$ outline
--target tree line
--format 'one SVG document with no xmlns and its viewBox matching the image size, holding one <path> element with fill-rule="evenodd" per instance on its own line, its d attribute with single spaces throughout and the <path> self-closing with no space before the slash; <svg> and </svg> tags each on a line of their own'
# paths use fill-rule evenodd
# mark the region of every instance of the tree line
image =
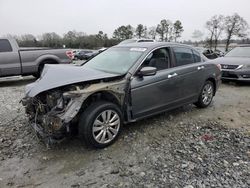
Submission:
<svg viewBox="0 0 250 188">
<path fill-rule="evenodd" d="M 178 20 L 173 23 L 173 22 L 169 20 L 164 19 L 160 21 L 160 23 L 156 26 L 148 27 L 142 24 L 138 24 L 136 28 L 135 29 L 130 25 L 125 26 L 121 26 L 116 29 L 113 34 L 113 38 L 120 40 L 122 40 L 129 39 L 133 37 L 140 38 L 149 38 L 154 39 L 160 41 L 165 41 L 167 42 L 174 41 L 176 42 L 178 38 L 180 38 L 182 33 L 184 30 L 181 21 Z"/>
<path fill-rule="evenodd" d="M 157 41 L 177 42 L 184 30 L 181 21 L 177 20 L 173 23 L 171 20 L 163 19 L 157 25 L 149 27 L 140 23 L 135 27 L 128 25 L 123 25 L 114 30 L 113 34 L 110 38 L 104 31 L 100 31 L 96 34 L 89 35 L 83 32 L 69 31 L 62 36 L 61 36 L 54 32 L 49 33 L 45 33 L 37 37 L 31 34 L 27 34 L 19 36 L 11 36 L 17 39 L 18 42 L 21 47 L 46 47 L 59 48 L 63 47 L 70 48 L 86 48 L 93 49 L 103 47 L 109 47 L 117 44 L 123 40 L 134 38 L 147 38 L 154 39 Z M 208 20 L 205 24 L 205 28 L 208 33 L 204 41 L 204 33 L 199 30 L 194 30 L 192 37 L 196 42 L 196 44 L 200 43 L 205 45 L 205 47 L 216 50 L 219 43 L 226 44 L 225 50 L 227 51 L 231 42 L 247 43 L 250 39 L 247 39 L 249 26 L 246 20 L 236 13 L 229 16 L 219 15 L 215 15 Z M 192 41 L 182 41 L 183 43 L 194 44 Z"/>
<path fill-rule="evenodd" d="M 176 41 L 180 38 L 182 33 L 184 30 L 181 21 L 178 20 L 173 23 L 171 20 L 162 19 L 158 25 L 150 27 L 139 23 L 136 27 L 129 25 L 123 25 L 114 30 L 112 37 L 108 37 L 108 35 L 102 31 L 100 31 L 96 34 L 87 35 L 86 33 L 82 32 L 73 31 L 69 31 L 62 36 L 54 32 L 49 33 L 45 33 L 37 37 L 31 34 L 26 34 L 19 36 L 14 36 L 8 35 L 8 37 L 15 37 L 20 47 L 46 47 L 59 48 L 63 47 L 70 48 L 80 48 L 78 49 L 87 48 L 92 49 L 100 47 L 109 47 L 117 44 L 123 40 L 134 38 L 149 38 L 154 39 L 160 41 Z"/>
<path fill-rule="evenodd" d="M 225 51 L 228 51 L 229 46 L 232 41 L 237 41 L 234 39 L 241 39 L 240 41 L 238 40 L 238 42 L 243 43 L 250 41 L 247 39 L 249 26 L 246 20 L 238 14 L 236 13 L 234 14 L 229 16 L 219 15 L 215 15 L 208 20 L 205 25 L 206 30 L 208 31 L 208 35 L 205 41 L 205 43 L 208 48 L 216 50 L 219 43 L 224 43 L 225 45 Z M 195 30 L 192 37 L 195 39 L 201 39 L 203 35 L 203 33 L 199 30 Z"/>
</svg>

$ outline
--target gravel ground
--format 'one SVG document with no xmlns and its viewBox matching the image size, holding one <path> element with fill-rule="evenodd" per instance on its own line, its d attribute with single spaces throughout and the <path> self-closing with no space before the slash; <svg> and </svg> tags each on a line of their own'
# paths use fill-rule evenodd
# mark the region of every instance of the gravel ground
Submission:
<svg viewBox="0 0 250 188">
<path fill-rule="evenodd" d="M 0 187 L 110 187 L 183 187 L 187 188 L 200 187 L 250 187 L 250 85 L 223 84 L 220 88 L 211 107 L 202 110 L 190 105 L 135 123 L 126 126 L 119 140 L 111 146 L 102 150 L 95 150 L 84 147 L 76 137 L 48 149 L 38 141 L 32 129 L 28 126 L 23 107 L 19 102 L 23 95 L 25 85 L 34 81 L 33 77 L 17 77 L 10 79 L 0 79 L 0 183 Z"/>
</svg>

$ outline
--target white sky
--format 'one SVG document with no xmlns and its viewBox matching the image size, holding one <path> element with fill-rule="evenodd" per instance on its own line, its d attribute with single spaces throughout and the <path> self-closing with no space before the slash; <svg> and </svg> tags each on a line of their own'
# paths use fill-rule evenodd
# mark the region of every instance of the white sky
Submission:
<svg viewBox="0 0 250 188">
<path fill-rule="evenodd" d="M 70 30 L 82 31 L 88 34 L 94 34 L 101 30 L 111 36 L 113 32 L 118 26 L 130 24 L 134 27 L 140 23 L 150 26 L 155 26 L 163 19 L 169 19 L 173 21 L 179 19 L 182 23 L 184 27 L 184 32 L 181 39 L 186 40 L 191 39 L 192 33 L 196 28 L 204 32 L 205 30 L 204 26 L 206 21 L 212 16 L 217 14 L 230 15 L 236 12 L 246 20 L 250 25 L 250 0 L 0 0 L 0 35 L 13 34 L 21 34 L 30 33 L 35 35 L 39 35 L 45 32 L 55 32 L 61 35 Z"/>
</svg>

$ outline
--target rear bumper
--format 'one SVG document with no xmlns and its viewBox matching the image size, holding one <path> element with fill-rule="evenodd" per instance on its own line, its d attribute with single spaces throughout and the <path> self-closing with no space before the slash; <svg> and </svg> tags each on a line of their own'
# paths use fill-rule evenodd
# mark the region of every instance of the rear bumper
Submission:
<svg viewBox="0 0 250 188">
<path fill-rule="evenodd" d="M 224 70 L 223 68 L 222 72 L 222 76 L 221 78 L 222 80 L 226 80 L 239 81 L 250 82 L 250 70 Z"/>
</svg>

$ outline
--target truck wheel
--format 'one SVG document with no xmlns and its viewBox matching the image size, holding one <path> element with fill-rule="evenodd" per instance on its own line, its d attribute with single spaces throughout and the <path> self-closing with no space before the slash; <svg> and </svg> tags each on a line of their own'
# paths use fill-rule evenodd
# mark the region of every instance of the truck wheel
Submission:
<svg viewBox="0 0 250 188">
<path fill-rule="evenodd" d="M 44 67 L 44 64 L 40 64 L 38 68 L 38 72 L 32 75 L 35 77 L 38 78 L 40 77 Z"/>
<path fill-rule="evenodd" d="M 105 101 L 99 101 L 90 105 L 83 113 L 80 118 L 79 124 L 78 126 L 80 139 L 84 141 L 87 145 L 97 148 L 103 148 L 112 144 L 118 137 L 121 131 L 123 124 L 123 120 L 121 111 L 119 107 L 113 103 L 112 103 Z"/>
<path fill-rule="evenodd" d="M 197 107 L 201 108 L 205 108 L 209 106 L 212 101 L 214 95 L 214 91 L 215 89 L 214 84 L 210 81 L 206 81 L 199 96 L 198 101 L 195 103 L 194 103 Z"/>
</svg>

